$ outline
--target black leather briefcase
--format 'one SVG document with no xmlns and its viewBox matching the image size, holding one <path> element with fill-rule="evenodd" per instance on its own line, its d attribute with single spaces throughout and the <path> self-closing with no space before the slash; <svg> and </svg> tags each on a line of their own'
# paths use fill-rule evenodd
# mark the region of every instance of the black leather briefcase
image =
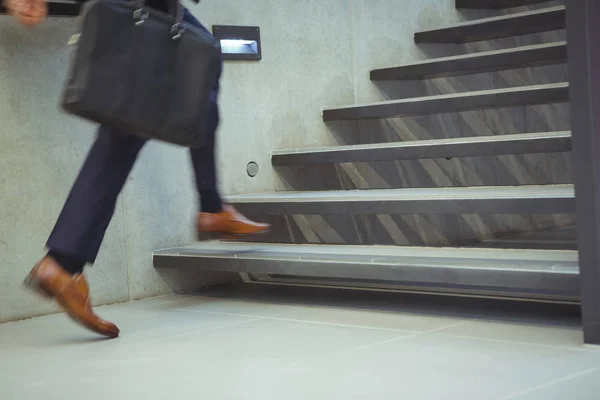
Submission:
<svg viewBox="0 0 600 400">
<path fill-rule="evenodd" d="M 200 147 L 205 143 L 208 115 L 211 104 L 210 93 L 220 73 L 220 47 L 212 36 L 194 26 L 183 22 L 183 8 L 178 0 L 168 0 L 169 12 L 146 7 L 143 0 L 93 0 L 83 5 L 79 32 L 72 40 L 75 44 L 68 77 L 61 104 L 67 112 L 96 122 L 109 125 L 124 133 L 191 147 Z"/>
</svg>

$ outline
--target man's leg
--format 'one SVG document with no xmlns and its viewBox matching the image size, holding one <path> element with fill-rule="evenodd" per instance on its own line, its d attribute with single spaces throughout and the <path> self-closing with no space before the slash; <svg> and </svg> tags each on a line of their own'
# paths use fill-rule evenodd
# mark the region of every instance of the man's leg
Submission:
<svg viewBox="0 0 600 400">
<path fill-rule="evenodd" d="M 223 206 L 221 198 L 217 188 L 216 166 L 215 153 L 216 132 L 219 124 L 219 113 L 218 102 L 219 82 L 222 66 L 216 81 L 210 94 L 211 106 L 208 114 L 206 143 L 203 147 L 190 149 L 191 158 L 196 180 L 197 189 L 200 199 L 200 208 L 203 213 L 217 213 L 221 211 Z"/>
<path fill-rule="evenodd" d="M 47 247 L 53 252 L 69 256 L 84 263 L 94 263 L 106 231 L 113 216 L 118 196 L 136 160 L 140 150 L 145 145 L 145 140 L 134 136 L 121 134 L 106 126 L 101 126 L 96 140 L 92 147 L 68 197 L 56 224 L 47 242 Z"/>
<path fill-rule="evenodd" d="M 34 267 L 27 279 L 26 284 L 44 295 L 53 299 L 76 321 L 96 332 L 111 337 L 117 337 L 120 330 L 113 324 L 103 320 L 93 313 L 90 302 L 88 285 L 81 273 L 85 264 L 94 262 L 115 209 L 117 198 L 134 164 L 140 149 L 145 145 L 145 140 L 132 136 L 123 135 L 105 126 L 102 126 L 70 193 L 47 244 L 49 251 L 48 255 Z"/>
<path fill-rule="evenodd" d="M 210 95 L 211 107 L 208 115 L 207 134 L 206 144 L 202 147 L 190 149 L 191 156 L 195 174 L 198 193 L 200 197 L 200 213 L 198 219 L 197 227 L 199 231 L 235 235 L 259 234 L 267 232 L 271 227 L 267 224 L 254 222 L 249 220 L 240 214 L 232 207 L 228 205 L 223 205 L 217 186 L 215 151 L 216 133 L 219 123 L 219 112 L 218 103 L 219 81 L 222 65 Z M 184 21 L 210 33 L 189 11 L 185 8 Z"/>
</svg>

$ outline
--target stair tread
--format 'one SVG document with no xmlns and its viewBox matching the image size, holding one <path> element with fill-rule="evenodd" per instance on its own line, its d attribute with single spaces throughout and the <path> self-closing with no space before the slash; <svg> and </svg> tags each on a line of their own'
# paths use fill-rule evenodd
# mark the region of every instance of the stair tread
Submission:
<svg viewBox="0 0 600 400">
<path fill-rule="evenodd" d="M 213 241 L 198 243 L 181 247 L 169 248 L 155 251 L 154 256 L 177 256 L 241 258 L 264 258 L 284 260 L 288 259 L 325 262 L 346 261 L 356 263 L 387 263 L 394 260 L 398 262 L 411 265 L 506 269 L 543 269 L 549 272 L 558 272 L 577 273 L 577 251 L 569 250 L 533 250 L 482 248 L 416 247 L 394 246 L 331 245 L 327 244 L 280 244 Z M 518 263 L 520 262 L 530 262 L 529 266 Z"/>
<path fill-rule="evenodd" d="M 376 200 L 381 201 L 395 200 L 393 201 L 414 200 L 426 201 L 437 200 L 488 199 L 530 199 L 553 198 L 574 198 L 574 190 L 573 185 L 568 184 L 556 185 L 505 186 L 457 187 L 385 189 L 361 190 L 302 191 L 284 191 L 228 196 L 228 200 L 238 203 L 259 201 L 263 202 L 312 201 L 340 201 L 351 202 Z"/>
<path fill-rule="evenodd" d="M 371 74 L 371 80 L 394 80 L 419 79 L 462 74 L 487 72 L 513 68 L 524 68 L 529 66 L 563 62 L 566 61 L 566 41 L 538 45 L 522 46 L 514 48 L 482 52 L 438 58 L 384 68 L 372 69 Z"/>
<path fill-rule="evenodd" d="M 535 4 L 549 2 L 549 0 L 456 0 L 455 2 L 456 8 L 475 9 L 502 9 L 511 8 Z"/>
<path fill-rule="evenodd" d="M 440 99 L 459 99 L 467 97 L 476 97 L 487 94 L 512 93 L 516 93 L 549 88 L 568 88 L 569 84 L 566 82 L 562 82 L 558 83 L 533 85 L 513 87 L 500 89 L 494 89 L 474 91 L 454 93 L 430 96 L 426 96 L 402 99 L 389 100 L 383 101 L 366 103 L 355 105 L 332 107 L 328 107 L 323 110 L 329 110 L 350 109 L 358 107 L 383 105 L 390 104 L 398 104 L 419 102 L 423 102 Z"/>
<path fill-rule="evenodd" d="M 153 265 L 158 268 L 183 267 L 206 271 L 231 272 L 307 278 L 312 279 L 325 279 L 326 285 L 333 279 L 341 280 L 388 282 L 410 289 L 457 293 L 494 295 L 576 301 L 579 294 L 578 252 L 569 250 L 513 250 L 486 248 L 449 248 L 304 244 L 300 245 L 227 242 L 204 242 L 186 246 L 159 250 L 153 253 Z"/>
<path fill-rule="evenodd" d="M 467 153 L 471 155 L 511 154 L 548 151 L 569 150 L 564 144 L 571 136 L 570 131 L 557 131 L 553 132 L 545 132 L 484 136 L 441 139 L 419 140 L 399 142 L 302 148 L 276 150 L 272 152 L 273 165 L 288 165 L 308 163 L 317 163 L 377 161 L 392 159 L 398 160 L 407 159 L 425 158 L 456 157 L 458 153 L 462 156 Z M 512 144 L 502 149 L 498 147 L 486 146 L 492 144 Z M 552 148 L 539 145 L 539 142 L 547 142 L 551 144 Z M 536 149 L 532 149 L 527 146 L 527 142 L 536 144 Z M 560 139 L 558 144 L 552 144 Z M 482 150 L 477 150 L 477 144 Z"/>
<path fill-rule="evenodd" d="M 568 101 L 568 92 L 569 84 L 565 82 L 558 83 L 526 86 L 466 92 L 374 102 L 347 106 L 327 107 L 323 109 L 323 117 L 324 121 L 359 119 L 370 119 L 451 112 L 457 112 L 480 109 L 552 102 Z"/>
<path fill-rule="evenodd" d="M 414 36 L 416 43 L 462 43 L 493 39 L 563 29 L 565 28 L 565 6 L 552 7 L 500 16 L 468 21 L 442 28 L 417 32 Z"/>
<path fill-rule="evenodd" d="M 289 191 L 228 196 L 227 201 L 240 208 L 242 212 L 250 214 L 291 215 L 350 214 L 375 215 L 380 214 L 408 215 L 421 214 L 573 214 L 575 207 L 573 185 L 542 185 L 533 186 L 416 188 L 394 189 L 311 191 L 296 192 Z"/>
</svg>

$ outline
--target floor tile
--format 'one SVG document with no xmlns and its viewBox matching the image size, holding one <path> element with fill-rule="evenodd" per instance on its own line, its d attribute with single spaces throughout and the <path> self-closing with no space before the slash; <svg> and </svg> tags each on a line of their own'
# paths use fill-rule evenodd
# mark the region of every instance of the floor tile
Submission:
<svg viewBox="0 0 600 400">
<path fill-rule="evenodd" d="M 215 313 L 249 317 L 278 317 L 290 314 L 300 309 L 300 307 L 287 304 L 281 304 L 270 302 L 263 302 L 233 299 L 209 298 L 202 298 L 200 302 L 194 299 L 183 301 L 176 306 L 169 306 L 173 309 L 190 312 Z"/>
<path fill-rule="evenodd" d="M 600 365 L 600 354 L 582 351 L 578 352 L 566 349 L 530 346 L 508 343 L 490 342 L 423 334 L 339 355 L 333 355 L 317 363 L 307 363 L 300 366 L 295 373 L 287 376 L 286 381 L 297 394 L 296 398 L 305 398 L 309 395 L 318 398 L 342 399 L 346 398 L 409 399 L 413 400 L 428 399 L 499 399 L 504 396 L 555 381 L 569 375 Z M 294 387 L 294 382 L 306 382 L 305 385 Z"/>
<path fill-rule="evenodd" d="M 308 362 L 315 362 L 328 356 L 389 341 L 401 337 L 408 336 L 412 332 L 387 331 L 331 325 L 315 324 L 267 319 L 250 322 L 204 335 L 200 341 L 192 335 L 187 335 L 172 343 L 172 351 L 195 354 L 201 357 L 208 357 L 216 363 L 223 361 L 229 363 L 231 359 L 253 363 L 260 362 L 270 364 L 278 368 L 291 367 Z"/>
<path fill-rule="evenodd" d="M 371 329 L 396 330 L 421 332 L 433 330 L 465 322 L 468 320 L 458 318 L 442 317 L 438 317 L 406 313 L 382 312 L 352 309 L 347 309 L 328 307 L 305 307 L 289 316 L 290 319 L 299 321 L 345 325 L 350 326 L 364 327 Z"/>
<path fill-rule="evenodd" d="M 555 381 L 548 382 L 544 384 L 505 396 L 501 400 L 563 400 L 567 399 L 580 400 L 597 400 L 600 395 L 600 367 L 586 370 L 567 376 Z"/>
<path fill-rule="evenodd" d="M 477 338 L 487 340 L 494 340 L 521 343 L 527 343 L 541 345 L 580 348 L 583 341 L 583 335 L 580 327 L 572 327 L 543 325 L 508 322 L 470 321 L 460 325 L 456 325 L 438 332 L 439 334 L 470 338 Z"/>
<path fill-rule="evenodd" d="M 512 321 L 509 313 L 494 314 L 493 309 L 478 318 L 471 312 L 447 312 L 437 315 L 433 304 L 427 304 L 420 313 L 418 298 L 401 307 L 379 306 L 374 298 L 365 303 L 322 297 L 316 302 L 312 294 L 304 298 L 298 293 L 292 298 L 280 292 L 265 295 L 223 292 L 199 295 L 175 295 L 96 308 L 100 315 L 119 324 L 123 336 L 114 340 L 106 340 L 86 331 L 61 314 L 0 325 L 0 400 L 46 399 L 79 400 L 84 392 L 86 400 L 102 400 L 108 398 L 135 400 L 176 399 L 276 400 L 386 399 L 435 400 L 443 399 L 596 400 L 599 392 L 600 348 L 582 346 L 581 329 L 569 319 L 531 318 L 519 312 Z"/>
</svg>

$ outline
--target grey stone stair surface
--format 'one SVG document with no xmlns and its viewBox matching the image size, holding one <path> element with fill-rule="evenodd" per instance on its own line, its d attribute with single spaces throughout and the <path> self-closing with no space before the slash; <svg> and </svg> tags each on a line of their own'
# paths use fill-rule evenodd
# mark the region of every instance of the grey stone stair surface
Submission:
<svg viewBox="0 0 600 400">
<path fill-rule="evenodd" d="M 289 191 L 231 196 L 226 200 L 244 212 L 254 214 L 286 215 L 290 214 L 307 215 L 330 214 L 544 214 L 574 214 L 574 190 L 572 185 L 541 185 L 536 186 L 462 187 L 403 189 L 321 191 L 311 192 L 297 192 Z"/>
<path fill-rule="evenodd" d="M 481 244 L 482 247 L 491 248 L 532 249 L 572 250 L 577 250 L 577 231 L 575 226 L 564 227 L 524 233 L 516 236 L 484 240 Z"/>
<path fill-rule="evenodd" d="M 530 133 L 521 134 L 486 136 L 385 143 L 340 146 L 336 147 L 302 148 L 278 150 L 272 153 L 272 164 L 277 166 L 355 162 L 368 162 L 377 161 L 426 159 L 456 157 L 487 156 L 517 154 L 528 154 L 558 152 L 566 152 L 571 150 L 571 135 L 569 131 Z"/>
<path fill-rule="evenodd" d="M 565 6 L 558 6 L 537 10 L 511 14 L 502 16 L 469 21 L 444 28 L 417 32 L 413 35 L 416 43 L 465 43 L 531 34 L 564 29 L 566 21 Z"/>
<path fill-rule="evenodd" d="M 153 253 L 154 266 L 158 268 L 185 267 L 206 271 L 224 271 L 257 274 L 268 274 L 303 277 L 382 281 L 399 283 L 408 288 L 446 289 L 483 292 L 489 294 L 576 300 L 578 296 L 578 260 L 576 251 L 550 251 L 526 250 L 447 248 L 328 245 L 315 244 L 307 245 L 297 245 L 225 242 L 205 242 L 188 246 L 159 250 Z"/>
<path fill-rule="evenodd" d="M 364 104 L 323 109 L 323 121 L 371 119 L 376 119 L 428 114 L 436 114 L 467 111 L 473 110 L 567 102 L 569 98 L 569 89 L 568 82 L 542 85 L 526 86 L 511 88 L 479 91 L 393 100 Z"/>
<path fill-rule="evenodd" d="M 455 3 L 456 8 L 473 9 L 502 9 L 511 8 L 530 5 L 541 3 L 548 2 L 548 0 L 456 0 Z"/>
<path fill-rule="evenodd" d="M 370 72 L 370 78 L 374 81 L 399 80 L 414 80 L 452 76 L 488 72 L 555 64 L 565 63 L 567 58 L 567 50 L 566 41 L 537 45 L 525 46 L 494 51 L 481 52 L 463 55 L 440 58 L 387 68 L 375 69 Z"/>
</svg>

